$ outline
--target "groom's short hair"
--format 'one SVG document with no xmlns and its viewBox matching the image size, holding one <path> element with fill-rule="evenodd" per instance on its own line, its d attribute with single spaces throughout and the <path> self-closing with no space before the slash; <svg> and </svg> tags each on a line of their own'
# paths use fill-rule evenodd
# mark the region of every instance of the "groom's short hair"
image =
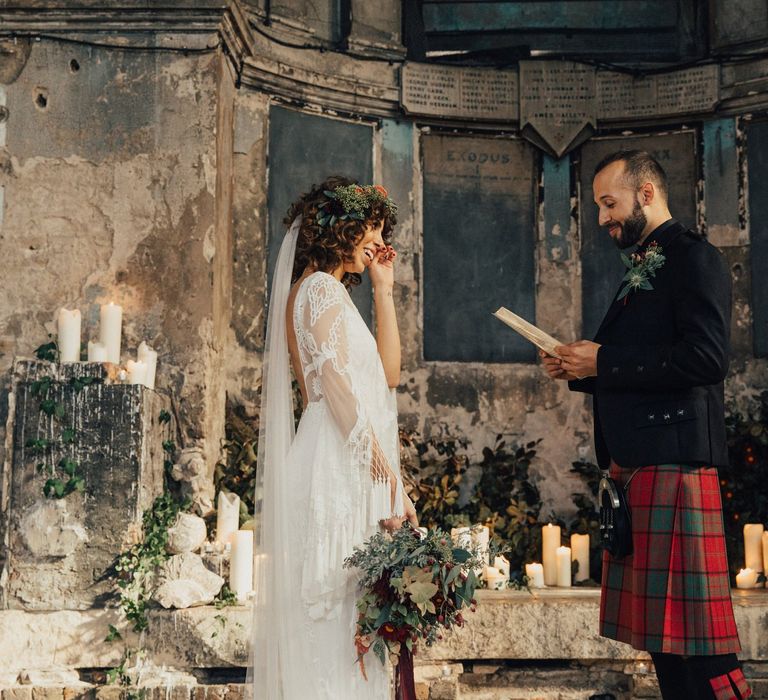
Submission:
<svg viewBox="0 0 768 700">
<path fill-rule="evenodd" d="M 666 173 L 661 165 L 651 154 L 646 151 L 634 149 L 618 150 L 606 156 L 596 165 L 594 172 L 595 176 L 606 167 L 614 162 L 623 161 L 625 165 L 625 177 L 633 188 L 638 189 L 646 182 L 651 181 L 658 189 L 664 200 L 668 200 L 668 182 Z"/>
</svg>

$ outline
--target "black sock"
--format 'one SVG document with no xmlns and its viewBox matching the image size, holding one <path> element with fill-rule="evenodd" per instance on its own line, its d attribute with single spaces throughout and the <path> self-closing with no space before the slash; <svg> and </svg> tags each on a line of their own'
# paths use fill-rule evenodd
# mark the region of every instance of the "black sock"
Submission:
<svg viewBox="0 0 768 700">
<path fill-rule="evenodd" d="M 688 677 L 686 659 L 679 655 L 654 652 L 651 653 L 663 700 L 681 700 L 689 698 L 687 681 Z"/>
<path fill-rule="evenodd" d="M 731 674 L 736 670 L 741 677 L 740 664 L 735 654 L 726 654 L 724 655 L 702 656 L 692 656 L 685 659 L 690 692 L 690 697 L 699 700 L 709 700 L 716 697 L 711 683 L 712 679 L 719 679 L 722 687 L 727 688 L 729 683 L 736 699 L 748 697 L 739 690 Z"/>
</svg>

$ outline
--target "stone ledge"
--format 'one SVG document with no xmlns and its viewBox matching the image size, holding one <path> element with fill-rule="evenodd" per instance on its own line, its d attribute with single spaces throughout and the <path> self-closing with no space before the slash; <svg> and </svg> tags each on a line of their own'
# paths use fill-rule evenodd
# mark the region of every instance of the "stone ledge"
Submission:
<svg viewBox="0 0 768 700">
<path fill-rule="evenodd" d="M 440 645 L 420 651 L 416 661 L 421 665 L 452 661 L 534 660 L 539 659 L 633 661 L 646 655 L 625 645 L 601 638 L 597 633 L 599 596 L 598 589 L 553 589 L 530 593 L 526 591 L 477 591 L 478 611 L 467 615 L 467 627 L 449 635 Z M 123 645 L 106 643 L 104 639 L 110 623 L 119 626 L 117 610 L 33 612 L 15 610 L 0 611 L 0 673 L 3 677 L 26 670 L 58 668 L 85 669 L 113 667 L 120 662 Z M 246 607 L 231 607 L 220 610 L 207 606 L 182 610 L 152 612 L 143 645 L 153 662 L 180 670 L 243 667 L 247 665 L 251 610 Z M 734 591 L 734 605 L 743 647 L 741 659 L 757 662 L 768 661 L 768 590 Z M 127 646 L 138 646 L 137 636 L 121 628 Z"/>
</svg>

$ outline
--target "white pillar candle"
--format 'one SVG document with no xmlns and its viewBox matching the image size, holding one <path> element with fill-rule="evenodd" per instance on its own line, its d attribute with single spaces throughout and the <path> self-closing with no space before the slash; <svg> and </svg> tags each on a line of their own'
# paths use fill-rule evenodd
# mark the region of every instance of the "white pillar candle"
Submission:
<svg viewBox="0 0 768 700">
<path fill-rule="evenodd" d="M 763 571 L 768 573 L 768 532 L 764 532 L 762 536 L 762 543 L 763 565 Z M 768 581 L 765 586 L 768 587 Z"/>
<path fill-rule="evenodd" d="M 556 585 L 560 587 L 571 587 L 571 569 L 571 549 L 568 547 L 562 546 L 557 548 L 556 552 L 557 570 L 557 576 Z"/>
<path fill-rule="evenodd" d="M 483 572 L 483 578 L 485 581 L 488 589 L 493 590 L 501 590 L 506 588 L 507 579 L 497 568 L 489 566 L 485 566 Z"/>
<path fill-rule="evenodd" d="M 503 556 L 496 556 L 494 560 L 493 566 L 499 570 L 502 575 L 509 579 L 510 575 L 510 562 Z"/>
<path fill-rule="evenodd" d="M 557 563 L 556 552 L 561 543 L 561 530 L 559 526 L 549 523 L 547 526 L 542 528 L 542 561 L 544 573 L 544 581 L 547 586 L 552 586 L 557 585 Z"/>
<path fill-rule="evenodd" d="M 59 356 L 60 362 L 77 362 L 80 358 L 81 330 L 81 312 L 78 310 L 69 310 L 61 307 L 58 314 L 57 325 Z"/>
<path fill-rule="evenodd" d="M 488 526 L 479 525 L 475 525 L 471 530 L 472 549 L 476 550 L 479 558 L 484 564 L 488 563 L 490 554 L 489 548 L 490 542 L 490 532 Z"/>
<path fill-rule="evenodd" d="M 253 566 L 254 536 L 253 530 L 239 530 L 234 533 L 232 540 L 232 546 L 230 564 L 230 588 L 236 595 L 239 603 L 245 603 L 249 594 L 253 589 Z"/>
<path fill-rule="evenodd" d="M 528 579 L 528 586 L 531 588 L 542 588 L 545 586 L 544 581 L 544 577 L 542 564 L 538 563 L 530 563 L 525 565 L 525 572 Z"/>
<path fill-rule="evenodd" d="M 111 302 L 100 307 L 100 342 L 106 346 L 107 350 L 107 361 L 117 364 L 120 364 L 121 348 L 122 316 L 122 307 Z"/>
<path fill-rule="evenodd" d="M 763 572 L 762 538 L 765 527 L 761 524 L 745 524 L 743 530 L 745 557 L 745 568 L 754 570 L 756 572 Z"/>
<path fill-rule="evenodd" d="M 573 561 L 578 561 L 578 569 L 573 580 L 577 582 L 587 580 L 589 576 L 590 546 L 590 539 L 588 534 L 581 535 L 579 534 L 573 534 L 570 539 Z"/>
<path fill-rule="evenodd" d="M 736 576 L 736 586 L 740 589 L 751 589 L 757 586 L 758 572 L 750 568 L 741 569 Z"/>
<path fill-rule="evenodd" d="M 158 353 L 145 342 L 142 342 L 139 346 L 137 356 L 137 360 L 144 362 L 147 366 L 145 385 L 150 389 L 154 389 L 155 385 L 156 367 L 157 363 Z"/>
<path fill-rule="evenodd" d="M 107 347 L 100 342 L 88 341 L 88 362 L 107 362 Z"/>
<path fill-rule="evenodd" d="M 216 542 L 224 544 L 230 542 L 234 534 L 239 528 L 240 499 L 237 494 L 221 491 L 218 496 L 217 509 Z"/>
<path fill-rule="evenodd" d="M 451 528 L 451 538 L 456 548 L 471 549 L 472 545 L 471 531 L 469 527 Z"/>
<path fill-rule="evenodd" d="M 142 385 L 145 384 L 147 368 L 146 364 L 142 362 L 129 360 L 126 364 L 126 368 L 128 373 L 128 382 L 131 384 L 138 384 Z"/>
</svg>

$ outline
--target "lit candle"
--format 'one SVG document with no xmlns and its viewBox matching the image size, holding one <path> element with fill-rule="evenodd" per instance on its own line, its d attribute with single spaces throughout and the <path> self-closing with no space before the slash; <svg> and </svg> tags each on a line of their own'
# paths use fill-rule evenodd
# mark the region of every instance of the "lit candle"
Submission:
<svg viewBox="0 0 768 700">
<path fill-rule="evenodd" d="M 745 557 L 745 568 L 759 572 L 763 571 L 762 538 L 764 531 L 764 526 L 761 524 L 745 524 L 743 530 Z"/>
<path fill-rule="evenodd" d="M 121 345 L 122 307 L 111 302 L 109 304 L 100 306 L 100 342 L 107 347 L 107 361 L 117 364 L 120 364 Z"/>
<path fill-rule="evenodd" d="M 572 534 L 570 540 L 573 560 L 578 562 L 578 568 L 574 579 L 577 582 L 589 579 L 590 542 L 589 535 Z"/>
<path fill-rule="evenodd" d="M 562 546 L 557 548 L 556 552 L 557 574 L 556 585 L 560 587 L 571 587 L 571 573 L 572 569 L 571 564 L 571 549 L 568 547 Z"/>
<path fill-rule="evenodd" d="M 57 325 L 59 356 L 60 362 L 77 362 L 80 358 L 81 326 L 81 312 L 78 310 L 69 310 L 61 307 L 58 314 Z"/>
<path fill-rule="evenodd" d="M 230 588 L 236 595 L 239 603 L 245 603 L 248 595 L 253 589 L 253 564 L 254 534 L 253 530 L 239 530 L 234 533 L 232 540 L 232 546 L 230 564 Z"/>
<path fill-rule="evenodd" d="M 763 564 L 764 566 L 763 571 L 768 572 L 768 532 L 764 532 L 762 536 L 762 542 Z M 768 587 L 768 581 L 765 586 Z"/>
<path fill-rule="evenodd" d="M 128 374 L 128 382 L 131 384 L 145 384 L 147 369 L 147 365 L 143 362 L 130 360 L 126 363 L 126 367 Z"/>
<path fill-rule="evenodd" d="M 750 568 L 741 569 L 736 576 L 736 586 L 740 589 L 751 589 L 757 586 L 758 572 Z"/>
<path fill-rule="evenodd" d="M 531 588 L 542 588 L 545 586 L 544 581 L 544 577 L 542 564 L 538 563 L 530 563 L 525 565 L 525 570 L 528 581 L 528 586 Z"/>
<path fill-rule="evenodd" d="M 137 355 L 137 359 L 147 365 L 145 384 L 149 389 L 154 389 L 155 385 L 156 367 L 157 363 L 158 353 L 145 342 L 142 342 L 139 346 Z"/>
<path fill-rule="evenodd" d="M 473 550 L 476 550 L 478 557 L 484 564 L 488 563 L 490 554 L 489 550 L 490 536 L 489 528 L 487 526 L 479 525 L 475 525 L 471 530 L 471 538 Z"/>
<path fill-rule="evenodd" d="M 501 572 L 494 567 L 489 566 L 485 566 L 483 572 L 483 578 L 485 581 L 488 589 L 493 590 L 501 590 L 505 588 L 507 580 Z"/>
<path fill-rule="evenodd" d="M 238 531 L 239 525 L 240 499 L 238 495 L 233 493 L 220 491 L 218 496 L 217 509 L 216 542 L 224 544 L 230 542 L 234 533 Z"/>
<path fill-rule="evenodd" d="M 561 543 L 561 531 L 560 527 L 549 523 L 546 527 L 542 528 L 542 543 L 543 547 L 542 556 L 542 561 L 544 573 L 544 581 L 546 585 L 551 586 L 557 585 L 557 563 L 556 552 Z"/>
<path fill-rule="evenodd" d="M 503 556 L 496 556 L 494 560 L 494 567 L 498 569 L 502 575 L 509 579 L 510 575 L 510 562 Z"/>
<path fill-rule="evenodd" d="M 100 342 L 88 341 L 88 362 L 107 362 L 107 347 Z"/>
</svg>

